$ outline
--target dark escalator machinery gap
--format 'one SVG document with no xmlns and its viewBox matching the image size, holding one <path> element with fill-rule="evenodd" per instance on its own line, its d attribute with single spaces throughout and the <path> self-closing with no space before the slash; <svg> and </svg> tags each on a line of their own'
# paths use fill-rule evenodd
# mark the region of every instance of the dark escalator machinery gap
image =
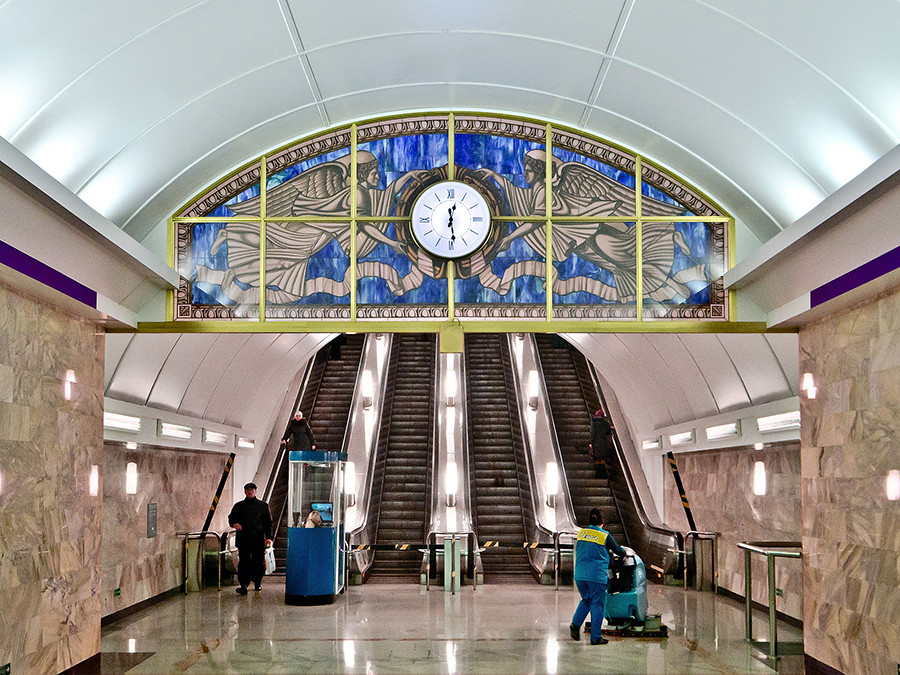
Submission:
<svg viewBox="0 0 900 675">
<path fill-rule="evenodd" d="M 418 579 L 422 558 L 419 550 L 424 543 L 427 506 L 427 480 L 432 439 L 432 432 L 435 350 L 435 337 L 429 334 L 421 335 L 395 335 L 395 349 L 399 350 L 387 449 L 376 540 L 376 544 L 413 544 L 410 550 L 378 550 L 375 554 L 370 577 Z"/>
<path fill-rule="evenodd" d="M 525 542 L 526 538 L 520 493 L 520 467 L 515 454 L 505 375 L 502 366 L 501 335 L 494 334 L 476 335 L 466 335 L 465 350 L 467 387 L 468 421 L 471 441 L 473 498 L 479 543 L 497 539 L 503 543 Z M 530 576 L 532 571 L 527 552 L 521 549 L 505 548 L 489 548 L 482 552 L 482 564 L 485 575 Z"/>
<path fill-rule="evenodd" d="M 593 466 L 588 451 L 590 440 L 590 420 L 599 403 L 595 397 L 591 400 L 584 394 L 576 362 L 570 345 L 554 335 L 539 335 L 535 336 L 554 423 L 577 522 L 581 526 L 587 526 L 589 512 L 593 508 L 599 508 L 603 514 L 605 527 L 620 545 L 627 545 L 628 540 L 617 510 L 614 496 L 608 479 L 595 477 Z"/>
</svg>

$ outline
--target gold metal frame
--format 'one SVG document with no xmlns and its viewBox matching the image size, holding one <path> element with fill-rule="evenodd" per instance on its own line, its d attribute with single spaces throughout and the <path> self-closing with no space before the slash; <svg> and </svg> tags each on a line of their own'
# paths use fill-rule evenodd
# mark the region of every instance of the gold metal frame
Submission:
<svg viewBox="0 0 900 675">
<path fill-rule="evenodd" d="M 640 332 L 760 332 L 767 329 L 763 323 L 742 323 L 734 321 L 736 308 L 733 291 L 727 291 L 728 320 L 645 319 L 643 315 L 642 226 L 644 222 L 685 222 L 684 216 L 660 217 L 641 217 L 643 174 L 644 165 L 669 173 L 640 155 L 579 130 L 546 123 L 545 206 L 545 216 L 491 218 L 495 221 L 543 222 L 545 226 L 546 304 L 546 320 L 459 320 L 455 315 L 455 264 L 449 260 L 447 275 L 448 289 L 447 317 L 443 320 L 358 320 L 357 309 L 357 165 L 358 125 L 402 117 L 392 116 L 350 124 L 351 183 L 350 228 L 350 318 L 343 320 L 266 320 L 265 283 L 265 258 L 267 159 L 294 145 L 296 141 L 263 155 L 228 176 L 236 175 L 258 161 L 260 174 L 260 216 L 243 216 L 233 218 L 242 222 L 258 222 L 260 227 L 260 285 L 259 316 L 257 320 L 175 320 L 174 292 L 168 291 L 166 299 L 167 322 L 141 323 L 137 327 L 141 332 L 382 332 L 388 327 L 393 332 L 439 332 L 449 326 L 469 332 L 561 332 L 584 333 L 611 332 L 635 333 Z M 590 319 L 556 320 L 553 316 L 552 261 L 553 221 L 560 222 L 635 222 L 636 318 L 627 320 Z M 593 216 L 554 217 L 552 213 L 552 162 L 553 134 L 555 129 L 584 136 L 621 150 L 635 157 L 635 216 L 604 218 Z M 221 217 L 176 217 L 169 218 L 167 259 L 172 267 L 176 265 L 176 229 L 178 223 L 221 222 L 232 219 Z M 727 216 L 692 216 L 690 222 L 726 223 L 727 268 L 734 266 L 735 220 Z M 448 179 L 454 179 L 455 161 L 455 116 L 462 113 L 442 113 L 448 116 Z M 345 216 L 327 217 L 314 215 L 296 217 L 278 216 L 278 222 L 348 222 Z M 545 124 L 541 121 L 507 115 L 466 112 L 481 117 L 496 117 Z M 366 221 L 410 222 L 409 216 L 367 217 Z M 720 212 L 725 212 L 711 198 L 694 189 Z M 339 131 L 343 126 L 322 133 Z M 188 203 L 195 201 L 207 188 Z"/>
</svg>

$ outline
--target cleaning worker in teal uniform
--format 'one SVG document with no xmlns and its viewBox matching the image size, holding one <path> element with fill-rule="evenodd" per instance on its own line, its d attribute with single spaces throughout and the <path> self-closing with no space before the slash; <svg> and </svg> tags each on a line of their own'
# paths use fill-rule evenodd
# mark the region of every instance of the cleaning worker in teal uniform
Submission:
<svg viewBox="0 0 900 675">
<path fill-rule="evenodd" d="M 589 612 L 591 616 L 591 645 L 607 644 L 608 640 L 602 637 L 601 628 L 603 621 L 608 582 L 608 571 L 611 553 L 622 558 L 630 554 L 617 544 L 610 533 L 602 529 L 602 516 L 599 509 L 593 508 L 589 515 L 589 525 L 579 530 L 575 547 L 575 566 L 574 577 L 581 600 L 574 613 L 570 627 L 571 639 L 580 640 L 581 627 Z"/>
</svg>

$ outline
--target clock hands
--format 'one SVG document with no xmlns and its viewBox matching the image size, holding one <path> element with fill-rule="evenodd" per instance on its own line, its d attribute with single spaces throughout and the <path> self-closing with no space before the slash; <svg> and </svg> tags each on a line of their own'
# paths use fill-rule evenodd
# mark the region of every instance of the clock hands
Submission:
<svg viewBox="0 0 900 675">
<path fill-rule="evenodd" d="M 456 208 L 456 203 L 450 208 L 448 208 L 449 218 L 448 225 L 450 229 L 451 235 L 450 237 L 449 248 L 453 249 L 455 238 L 455 234 L 453 226 L 453 213 Z"/>
</svg>

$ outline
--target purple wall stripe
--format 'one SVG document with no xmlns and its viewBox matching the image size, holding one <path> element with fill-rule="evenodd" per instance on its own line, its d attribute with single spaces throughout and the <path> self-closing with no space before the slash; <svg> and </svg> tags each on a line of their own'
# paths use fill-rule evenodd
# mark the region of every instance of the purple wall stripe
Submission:
<svg viewBox="0 0 900 675">
<path fill-rule="evenodd" d="M 96 292 L 34 258 L 5 243 L 0 240 L 0 263 L 5 265 L 94 309 L 97 307 L 97 296 Z"/>
<path fill-rule="evenodd" d="M 900 246 L 812 290 L 810 294 L 810 308 L 815 307 L 888 273 L 900 268 Z"/>
</svg>

